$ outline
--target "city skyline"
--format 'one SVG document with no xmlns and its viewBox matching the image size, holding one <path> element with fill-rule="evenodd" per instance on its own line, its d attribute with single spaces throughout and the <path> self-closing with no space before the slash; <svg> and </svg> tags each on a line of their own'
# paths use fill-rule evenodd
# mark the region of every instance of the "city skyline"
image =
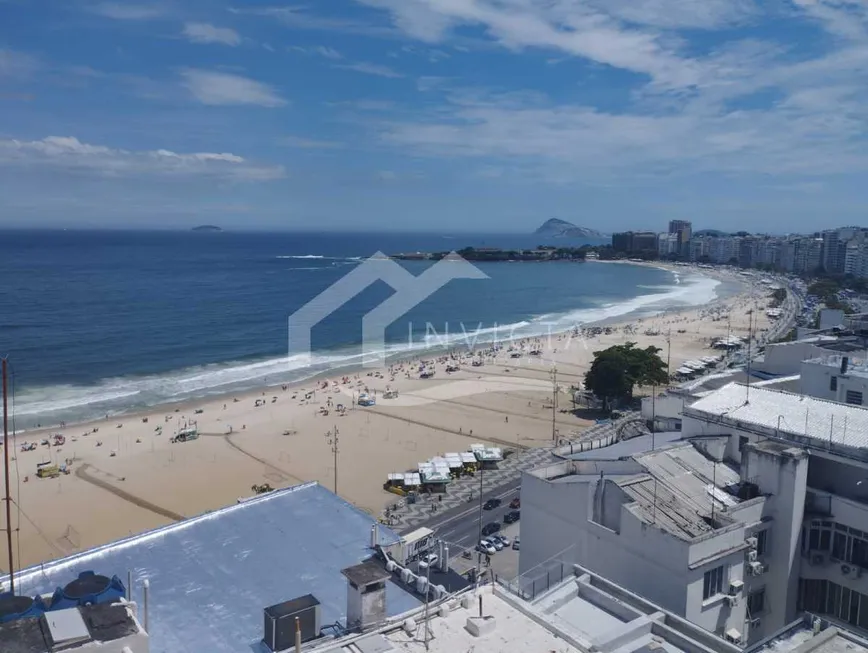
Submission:
<svg viewBox="0 0 868 653">
<path fill-rule="evenodd" d="M 609 232 L 679 219 L 692 220 L 696 229 L 725 225 L 727 230 L 812 231 L 864 221 L 868 200 L 861 178 L 868 166 L 865 124 L 866 17 L 857 5 L 825 1 L 761 5 L 752 1 L 583 2 L 398 0 L 343 0 L 314 8 L 195 0 L 171 2 L 49 1 L 37 9 L 19 0 L 0 0 L 6 30 L 0 31 L 0 97 L 5 117 L 0 139 L 0 226 L 168 228 L 211 221 L 228 229 L 387 229 L 398 221 L 410 231 L 529 232 L 550 216 Z"/>
</svg>

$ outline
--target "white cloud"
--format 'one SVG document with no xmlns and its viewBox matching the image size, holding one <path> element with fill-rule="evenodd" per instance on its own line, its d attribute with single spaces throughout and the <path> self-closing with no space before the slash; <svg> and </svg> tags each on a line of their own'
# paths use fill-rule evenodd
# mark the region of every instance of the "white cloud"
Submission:
<svg viewBox="0 0 868 653">
<path fill-rule="evenodd" d="M 141 4 L 114 2 L 104 2 L 93 6 L 91 10 L 95 13 L 105 17 L 117 20 L 125 20 L 134 21 L 149 20 L 161 17 L 167 12 L 164 6 L 156 4 Z"/>
<path fill-rule="evenodd" d="M 279 107 L 288 104 L 271 86 L 239 75 L 198 69 L 189 69 L 181 72 L 186 86 L 196 99 L 205 104 L 212 105 L 257 105 L 265 107 Z"/>
<path fill-rule="evenodd" d="M 36 141 L 0 140 L 0 165 L 17 166 L 44 166 L 110 177 L 132 177 L 145 176 L 168 177 L 208 176 L 243 181 L 267 181 L 285 176 L 284 170 L 278 166 L 265 166 L 254 164 L 235 154 L 202 152 L 190 153 L 178 153 L 163 149 L 148 151 L 131 151 L 84 143 L 73 137 L 50 136 Z"/>
<path fill-rule="evenodd" d="M 232 46 L 238 46 L 241 42 L 241 37 L 234 29 L 218 27 L 208 23 L 193 23 L 189 22 L 185 24 L 183 32 L 184 36 L 193 43 L 206 44 L 210 44 L 214 43 Z"/>
<path fill-rule="evenodd" d="M 314 55 L 335 61 L 343 59 L 343 55 L 340 52 L 333 48 L 326 46 L 318 45 L 320 46 L 289 46 L 289 50 L 307 55 Z"/>
<path fill-rule="evenodd" d="M 0 78 L 24 78 L 29 76 L 38 70 L 39 66 L 39 62 L 33 57 L 27 54 L 7 49 L 0 48 Z"/>
<path fill-rule="evenodd" d="M 345 145 L 337 141 L 312 139 L 293 136 L 289 136 L 281 140 L 281 144 L 299 149 L 328 150 L 339 149 Z"/>
<path fill-rule="evenodd" d="M 336 65 L 333 67 L 342 69 L 349 70 L 365 74 L 389 78 L 399 78 L 404 77 L 404 75 L 386 66 L 367 62 L 358 62 L 346 64 Z"/>
</svg>

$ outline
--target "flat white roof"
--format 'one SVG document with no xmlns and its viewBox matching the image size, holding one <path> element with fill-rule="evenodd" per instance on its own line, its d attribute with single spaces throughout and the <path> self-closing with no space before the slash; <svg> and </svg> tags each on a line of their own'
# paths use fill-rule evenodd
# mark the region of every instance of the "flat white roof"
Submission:
<svg viewBox="0 0 868 653">
<path fill-rule="evenodd" d="M 745 384 L 731 383 L 710 393 L 684 409 L 684 416 L 735 426 L 757 427 L 768 436 L 810 444 L 818 448 L 829 448 L 830 443 L 848 448 L 862 450 L 862 456 L 868 453 L 868 408 L 827 401 L 803 395 L 750 385 L 749 393 Z"/>
</svg>

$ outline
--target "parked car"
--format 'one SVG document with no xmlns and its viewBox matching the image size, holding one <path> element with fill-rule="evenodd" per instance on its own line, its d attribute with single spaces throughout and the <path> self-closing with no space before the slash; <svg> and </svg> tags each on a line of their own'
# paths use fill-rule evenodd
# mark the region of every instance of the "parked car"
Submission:
<svg viewBox="0 0 868 653">
<path fill-rule="evenodd" d="M 509 507 L 512 509 L 519 509 L 521 504 L 520 499 L 520 497 L 516 497 L 510 502 Z"/>
<path fill-rule="evenodd" d="M 512 545 L 512 549 L 515 550 L 520 550 L 520 537 L 516 536 L 513 541 Z"/>
<path fill-rule="evenodd" d="M 503 521 L 506 524 L 511 524 L 519 521 L 520 517 L 520 511 L 514 510 L 505 515 Z"/>
<path fill-rule="evenodd" d="M 417 566 L 421 569 L 426 569 L 430 566 L 432 567 L 438 562 L 438 558 L 437 554 L 429 553 L 421 558 Z"/>
<path fill-rule="evenodd" d="M 487 524 L 483 527 L 482 531 L 482 535 L 486 537 L 496 533 L 499 531 L 501 527 L 499 523 L 495 522 Z"/>
<path fill-rule="evenodd" d="M 502 543 L 504 548 L 509 547 L 511 543 L 510 539 L 505 535 L 500 533 L 491 537 L 493 539 L 497 539 Z"/>
<path fill-rule="evenodd" d="M 488 554 L 492 555 L 496 553 L 497 551 L 493 544 L 486 539 L 480 541 L 476 548 L 477 551 Z"/>
<path fill-rule="evenodd" d="M 482 507 L 486 510 L 491 510 L 496 508 L 501 505 L 501 499 L 493 498 L 486 501 Z"/>
</svg>

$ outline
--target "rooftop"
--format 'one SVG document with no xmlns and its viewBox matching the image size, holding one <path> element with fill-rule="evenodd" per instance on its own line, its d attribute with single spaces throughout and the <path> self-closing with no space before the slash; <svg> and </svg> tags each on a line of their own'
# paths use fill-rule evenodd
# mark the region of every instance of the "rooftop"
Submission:
<svg viewBox="0 0 868 653">
<path fill-rule="evenodd" d="M 810 614 L 805 614 L 802 618 L 790 624 L 778 632 L 751 647 L 746 653 L 868 653 L 868 641 L 841 625 L 831 623 L 824 619 L 818 619 Z M 814 633 L 813 623 L 815 619 L 819 621 L 820 633 Z"/>
<path fill-rule="evenodd" d="M 49 653 L 59 649 L 75 651 L 80 648 L 86 650 L 88 644 L 100 646 L 105 643 L 141 636 L 141 642 L 146 643 L 146 637 L 130 606 L 115 604 L 101 604 L 50 612 L 37 618 L 27 618 L 0 624 L 0 650 L 4 653 Z M 146 650 L 132 645 L 134 651 Z"/>
<path fill-rule="evenodd" d="M 704 456 L 691 444 L 687 443 L 634 456 L 635 460 L 647 470 L 649 476 L 636 481 L 618 483 L 635 502 L 633 512 L 647 523 L 653 523 L 683 540 L 703 536 L 732 522 L 724 512 L 727 507 L 738 504 L 740 500 L 724 489 L 735 486 L 740 482 L 740 475 L 724 463 L 715 463 Z M 712 522 L 712 510 L 716 511 Z"/>
<path fill-rule="evenodd" d="M 847 358 L 848 364 L 846 375 L 868 378 L 868 362 L 837 354 L 835 355 L 829 355 L 815 358 L 804 361 L 804 363 L 832 367 L 840 370 L 842 366 L 844 358 Z"/>
<path fill-rule="evenodd" d="M 679 384 L 675 390 L 676 393 L 700 396 L 734 382 L 741 383 L 747 383 L 749 379 L 752 386 L 765 387 L 773 387 L 781 390 L 792 391 L 798 391 L 800 387 L 799 383 L 800 375 L 770 378 L 750 376 L 742 369 L 730 369 L 711 374 Z"/>
<path fill-rule="evenodd" d="M 528 473 L 556 484 L 596 482 L 601 476 L 618 485 L 631 500 L 625 505 L 642 521 L 662 528 L 679 538 L 688 540 L 702 536 L 732 523 L 725 509 L 741 502 L 731 491 L 741 482 L 739 473 L 723 463 L 715 463 L 700 452 L 692 442 L 673 441 L 649 452 L 646 447 L 639 451 L 629 452 L 630 440 L 588 453 L 581 459 L 575 458 L 534 469 Z M 643 436 L 643 444 L 650 445 L 650 440 Z M 715 510 L 713 523 L 711 519 L 711 509 Z M 612 459 L 619 453 L 624 454 L 618 459 Z M 602 459 L 607 451 L 610 458 Z"/>
<path fill-rule="evenodd" d="M 528 651 L 550 653 L 594 652 L 599 653 L 644 653 L 655 650 L 670 653 L 740 653 L 739 648 L 576 565 L 567 578 L 534 601 L 526 602 L 501 585 L 487 585 L 432 606 L 427 638 L 429 653 Z M 424 612 L 412 614 L 412 623 L 393 624 L 376 632 L 360 636 L 351 636 L 316 649 L 312 653 L 420 653 L 425 650 Z M 481 596 L 483 620 L 479 620 L 479 600 Z"/>
<path fill-rule="evenodd" d="M 50 593 L 88 569 L 125 579 L 131 570 L 136 588 L 147 578 L 150 582 L 149 630 L 152 653 L 235 653 L 257 649 L 263 634 L 263 611 L 265 607 L 311 593 L 320 601 L 323 625 L 345 620 L 347 584 L 341 570 L 361 562 L 373 554 L 369 547 L 374 519 L 315 482 L 265 494 L 251 500 L 23 571 L 15 578 L 20 594 Z M 400 614 L 421 604 L 415 597 L 391 583 L 387 590 L 387 615 Z M 378 527 L 380 545 L 398 541 L 398 536 L 388 528 Z M 207 609 L 209 619 L 202 619 L 202 610 Z"/>
<path fill-rule="evenodd" d="M 732 383 L 700 399 L 683 410 L 683 416 L 745 430 L 776 439 L 782 439 L 861 458 L 868 456 L 868 408 L 833 402 L 793 393 L 752 386 L 748 391 L 745 385 Z"/>
</svg>

